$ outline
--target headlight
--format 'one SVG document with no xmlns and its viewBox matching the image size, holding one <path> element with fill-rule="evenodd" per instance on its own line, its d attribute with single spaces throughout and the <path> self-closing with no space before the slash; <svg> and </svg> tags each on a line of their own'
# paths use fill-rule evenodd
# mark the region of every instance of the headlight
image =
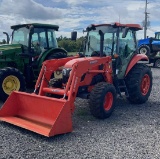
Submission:
<svg viewBox="0 0 160 159">
<path fill-rule="evenodd" d="M 69 76 L 69 74 L 71 70 L 70 68 L 63 68 L 62 71 L 62 75 L 65 76 Z"/>
<path fill-rule="evenodd" d="M 71 69 L 72 68 L 63 68 L 62 73 L 62 81 L 64 84 L 67 83 L 68 80 L 70 75 Z"/>
</svg>

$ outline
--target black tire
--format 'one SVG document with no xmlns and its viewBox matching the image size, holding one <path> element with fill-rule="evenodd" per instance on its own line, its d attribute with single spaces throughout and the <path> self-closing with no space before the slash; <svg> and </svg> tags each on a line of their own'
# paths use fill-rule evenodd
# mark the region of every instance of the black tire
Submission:
<svg viewBox="0 0 160 159">
<path fill-rule="evenodd" d="M 150 55 L 151 49 L 150 51 L 150 47 L 146 45 L 143 45 L 139 47 L 139 53 L 141 54 Z"/>
<path fill-rule="evenodd" d="M 128 74 L 125 80 L 129 95 L 130 96 L 126 98 L 130 101 L 130 102 L 136 104 L 140 104 L 145 103 L 148 99 L 150 95 L 152 87 L 152 74 L 151 70 L 147 65 L 140 63 L 139 63 L 135 65 Z"/>
<path fill-rule="evenodd" d="M 160 59 L 156 59 L 154 63 L 154 67 L 156 68 L 160 68 Z"/>
<path fill-rule="evenodd" d="M 65 52 L 54 52 L 56 53 L 49 54 L 46 58 L 45 60 L 58 59 L 62 58 L 66 58 L 67 57 L 67 53 Z M 61 74 L 61 71 L 55 71 L 56 74 L 59 75 Z M 54 74 L 52 74 L 51 78 L 54 78 Z"/>
<path fill-rule="evenodd" d="M 101 82 L 97 84 L 96 84 L 90 94 L 89 101 L 89 106 L 91 114 L 95 117 L 100 119 L 104 119 L 109 117 L 112 113 L 114 111 L 116 99 L 116 92 L 115 87 L 111 84 L 105 82 Z M 108 101 L 106 104 L 106 98 L 110 99 Z"/>
<path fill-rule="evenodd" d="M 151 51 L 150 47 L 147 45 L 143 45 L 139 47 L 139 52 L 140 54 L 144 54 L 150 57 L 153 57 L 158 53 L 156 52 Z"/>
<path fill-rule="evenodd" d="M 15 90 L 20 91 L 25 91 L 26 89 L 26 85 L 25 80 L 23 75 L 19 70 L 15 68 L 7 67 L 8 68 L 0 69 L 0 84 L 1 82 L 0 91 L 0 98 L 4 103 L 5 101 L 11 93 L 11 92 Z"/>
<path fill-rule="evenodd" d="M 66 58 L 67 57 L 67 53 L 63 52 L 55 52 L 57 53 L 53 53 L 47 56 L 46 59 L 47 60 L 55 59 Z"/>
</svg>

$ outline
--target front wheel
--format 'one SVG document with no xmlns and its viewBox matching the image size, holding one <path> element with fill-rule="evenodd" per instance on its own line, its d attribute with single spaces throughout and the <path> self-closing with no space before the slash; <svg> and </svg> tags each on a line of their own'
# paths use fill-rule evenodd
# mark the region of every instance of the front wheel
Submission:
<svg viewBox="0 0 160 159">
<path fill-rule="evenodd" d="M 0 69 L 0 85 L 1 83 L 0 90 L 0 99 L 4 102 L 13 91 L 25 91 L 26 89 L 25 79 L 24 79 L 23 75 L 20 71 L 15 68 L 7 67 L 8 68 Z"/>
<path fill-rule="evenodd" d="M 116 92 L 115 87 L 111 84 L 105 82 L 101 82 L 97 84 L 96 84 L 91 92 L 89 99 L 89 107 L 92 115 L 97 118 L 104 119 L 109 117 L 112 113 L 114 111 L 116 99 Z"/>
<path fill-rule="evenodd" d="M 148 99 L 150 95 L 152 87 L 152 74 L 151 70 L 147 65 L 140 63 L 139 63 L 135 65 L 128 74 L 125 80 L 126 82 L 127 90 L 128 88 L 129 97 L 126 98 L 132 103 L 136 104 L 140 104 L 145 103 Z"/>
</svg>

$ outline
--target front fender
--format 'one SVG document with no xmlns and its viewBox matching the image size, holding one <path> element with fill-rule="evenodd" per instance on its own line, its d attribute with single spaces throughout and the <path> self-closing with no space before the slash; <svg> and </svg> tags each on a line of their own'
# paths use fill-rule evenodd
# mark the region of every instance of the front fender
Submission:
<svg viewBox="0 0 160 159">
<path fill-rule="evenodd" d="M 125 75 L 126 76 L 135 64 L 140 61 L 149 61 L 148 57 L 146 55 L 142 54 L 135 54 L 137 55 L 133 56 L 132 60 L 130 62 L 126 70 Z"/>
</svg>

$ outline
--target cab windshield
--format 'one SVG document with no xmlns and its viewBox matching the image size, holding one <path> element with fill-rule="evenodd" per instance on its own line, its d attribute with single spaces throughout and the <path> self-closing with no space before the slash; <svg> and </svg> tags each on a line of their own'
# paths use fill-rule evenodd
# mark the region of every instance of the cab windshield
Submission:
<svg viewBox="0 0 160 159">
<path fill-rule="evenodd" d="M 47 47 L 51 48 L 55 48 L 58 47 L 56 38 L 55 31 L 52 29 L 38 28 L 34 28 L 34 34 L 32 34 L 31 40 L 32 46 L 38 45 L 42 48 L 41 49 L 49 48 Z M 47 36 L 48 38 L 48 45 L 47 42 Z"/>
<path fill-rule="evenodd" d="M 20 28 L 16 30 L 13 31 L 13 36 L 12 34 L 13 39 L 12 37 L 12 42 L 10 43 L 15 44 L 20 44 L 24 45 L 28 47 L 28 43 L 29 33 L 29 29 L 25 27 L 21 27 L 23 28 Z"/>
<path fill-rule="evenodd" d="M 54 48 L 58 47 L 58 46 L 55 34 L 55 30 L 51 29 L 38 28 L 34 28 L 34 32 L 31 38 L 31 41 L 32 45 L 37 44 L 37 43 L 43 48 L 49 47 L 50 48 Z M 13 31 L 13 33 L 12 37 L 13 35 L 12 42 L 10 43 L 15 44 L 20 44 L 24 45 L 28 47 L 29 43 L 28 45 L 29 39 L 29 34 L 30 30 L 28 28 L 24 27 L 18 29 Z M 47 44 L 47 36 L 48 38 L 48 47 Z"/>
<path fill-rule="evenodd" d="M 156 32 L 155 34 L 155 38 L 158 39 L 160 39 L 160 32 Z"/>
<path fill-rule="evenodd" d="M 21 44 L 25 50 L 25 51 L 29 49 L 29 50 L 31 49 L 33 53 L 39 54 L 46 50 L 46 49 L 53 48 L 58 48 L 58 46 L 56 38 L 55 31 L 54 29 L 40 28 L 34 28 L 33 32 L 34 33 L 30 34 L 30 29 L 29 29 L 25 27 L 22 27 L 13 31 L 12 40 L 11 44 Z"/>
<path fill-rule="evenodd" d="M 91 56 L 93 52 L 100 52 L 100 37 L 99 30 L 101 30 L 104 34 L 104 39 L 103 54 L 107 55 L 105 56 L 111 55 L 111 53 L 116 54 L 114 53 L 119 54 L 123 56 L 123 54 L 126 54 L 126 56 L 133 52 L 135 49 L 135 41 L 134 31 L 133 33 L 130 29 L 128 32 L 125 38 L 122 38 L 123 28 L 114 28 L 111 26 L 99 26 L 94 30 L 92 30 L 88 32 L 87 40 L 85 50 L 85 55 L 87 56 Z"/>
</svg>

